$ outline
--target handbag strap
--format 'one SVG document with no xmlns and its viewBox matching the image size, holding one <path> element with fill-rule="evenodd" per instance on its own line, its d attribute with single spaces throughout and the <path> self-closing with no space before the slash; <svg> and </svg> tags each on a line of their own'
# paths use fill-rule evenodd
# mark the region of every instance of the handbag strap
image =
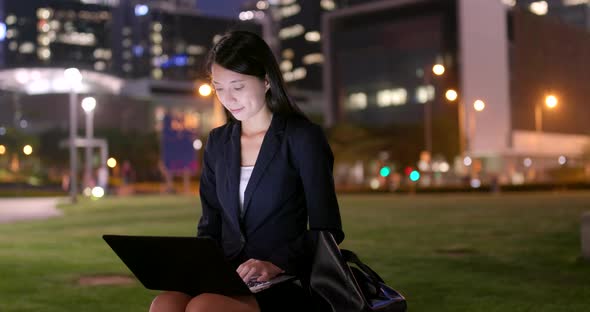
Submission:
<svg viewBox="0 0 590 312">
<path fill-rule="evenodd" d="M 349 250 L 345 249 L 340 249 L 343 258 L 346 262 L 350 262 L 356 265 L 362 270 L 370 276 L 373 280 L 375 284 L 382 283 L 384 283 L 384 280 L 373 270 L 367 265 L 362 262 L 355 253 Z"/>
</svg>

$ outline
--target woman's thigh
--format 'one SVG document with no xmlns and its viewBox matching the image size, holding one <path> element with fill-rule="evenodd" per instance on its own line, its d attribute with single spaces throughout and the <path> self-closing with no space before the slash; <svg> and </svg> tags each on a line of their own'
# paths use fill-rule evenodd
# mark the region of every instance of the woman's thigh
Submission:
<svg viewBox="0 0 590 312">
<path fill-rule="evenodd" d="M 191 301 L 192 297 L 184 293 L 171 291 L 161 293 L 153 300 L 149 311 L 152 312 L 185 312 L 187 304 Z"/>
<path fill-rule="evenodd" d="M 192 298 L 186 307 L 186 312 L 202 312 L 200 311 L 214 312 L 218 311 L 223 312 L 229 311 L 236 312 L 259 312 L 260 310 L 257 302 L 254 296 L 236 296 L 232 297 L 209 293 L 204 293 Z"/>
</svg>

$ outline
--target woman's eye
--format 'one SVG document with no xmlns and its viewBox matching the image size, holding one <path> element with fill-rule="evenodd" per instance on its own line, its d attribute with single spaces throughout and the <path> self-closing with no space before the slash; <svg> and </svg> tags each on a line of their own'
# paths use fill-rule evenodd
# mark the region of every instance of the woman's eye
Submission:
<svg viewBox="0 0 590 312">
<path fill-rule="evenodd" d="M 242 86 L 241 87 L 237 87 L 233 89 L 237 91 L 238 91 L 243 89 L 245 87 Z"/>
</svg>

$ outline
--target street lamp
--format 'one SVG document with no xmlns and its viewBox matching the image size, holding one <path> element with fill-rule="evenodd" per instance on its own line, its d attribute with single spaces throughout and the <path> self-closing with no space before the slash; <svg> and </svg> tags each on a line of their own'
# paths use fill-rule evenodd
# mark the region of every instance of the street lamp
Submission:
<svg viewBox="0 0 590 312">
<path fill-rule="evenodd" d="M 542 105 L 536 104 L 535 107 L 535 129 L 537 133 L 541 133 L 542 131 L 542 119 L 543 109 Z M 545 99 L 545 104 L 549 109 L 553 109 L 554 108 L 558 105 L 558 100 L 556 96 L 552 95 L 547 95 Z"/>
<path fill-rule="evenodd" d="M 425 147 L 427 152 L 431 155 L 432 149 L 432 105 L 431 100 L 427 94 L 427 99 L 424 105 L 424 124 L 425 134 L 424 132 L 425 140 Z M 445 71 L 444 65 L 440 64 L 435 64 L 430 71 L 424 70 L 424 82 L 427 87 L 430 83 L 432 73 L 437 76 L 443 75 Z"/>
<path fill-rule="evenodd" d="M 28 156 L 30 156 L 32 154 L 33 150 L 32 146 L 30 145 L 25 145 L 23 148 L 23 153 Z"/>
<path fill-rule="evenodd" d="M 476 127 L 476 115 L 475 117 L 476 112 L 481 112 L 485 109 L 486 103 L 482 100 L 479 99 L 473 102 L 473 110 L 469 109 L 467 113 L 468 125 L 468 140 L 467 144 L 468 148 L 467 150 L 471 153 L 473 150 L 473 143 L 475 135 Z"/>
<path fill-rule="evenodd" d="M 201 85 L 200 85 L 198 89 L 199 94 L 204 97 L 208 97 L 212 93 L 212 89 L 210 85 L 206 83 L 205 83 Z"/>
<path fill-rule="evenodd" d="M 85 160 L 84 183 L 85 187 L 91 187 L 90 183 L 92 178 L 92 146 L 90 145 L 90 141 L 93 137 L 93 122 L 94 110 L 96 106 L 96 99 L 92 97 L 85 97 L 82 101 L 81 105 L 86 114 L 85 130 L 86 134 L 86 139 L 88 143 L 85 148 Z"/>
<path fill-rule="evenodd" d="M 447 100 L 452 102 L 458 99 L 458 95 L 457 91 L 453 90 L 454 89 L 450 89 L 446 91 L 445 96 Z"/>
<path fill-rule="evenodd" d="M 77 125 L 77 90 L 82 81 L 82 76 L 80 72 L 77 68 L 69 68 L 64 70 L 64 76 L 70 87 L 69 92 L 69 104 L 70 118 L 69 141 L 70 163 L 70 199 L 72 203 L 76 203 L 77 189 L 77 160 L 76 147 Z"/>
</svg>

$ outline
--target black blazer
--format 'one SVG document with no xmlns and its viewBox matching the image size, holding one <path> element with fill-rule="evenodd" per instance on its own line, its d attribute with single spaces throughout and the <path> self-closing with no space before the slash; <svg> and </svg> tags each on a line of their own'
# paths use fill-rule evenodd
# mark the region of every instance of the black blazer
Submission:
<svg viewBox="0 0 590 312">
<path fill-rule="evenodd" d="M 264 139 L 250 179 L 244 194 L 244 215 L 240 218 L 239 199 L 239 189 L 241 158 L 241 123 L 234 121 L 211 131 L 204 152 L 203 170 L 200 185 L 200 194 L 202 206 L 202 216 L 198 225 L 198 237 L 211 237 L 218 241 L 227 257 L 236 263 L 252 258 L 271 262 L 290 274 L 299 274 L 304 262 L 304 241 L 308 227 L 315 230 L 330 230 L 339 244 L 345 238 L 341 228 L 341 220 L 333 180 L 333 155 L 321 127 L 301 117 L 274 115 Z"/>
</svg>

